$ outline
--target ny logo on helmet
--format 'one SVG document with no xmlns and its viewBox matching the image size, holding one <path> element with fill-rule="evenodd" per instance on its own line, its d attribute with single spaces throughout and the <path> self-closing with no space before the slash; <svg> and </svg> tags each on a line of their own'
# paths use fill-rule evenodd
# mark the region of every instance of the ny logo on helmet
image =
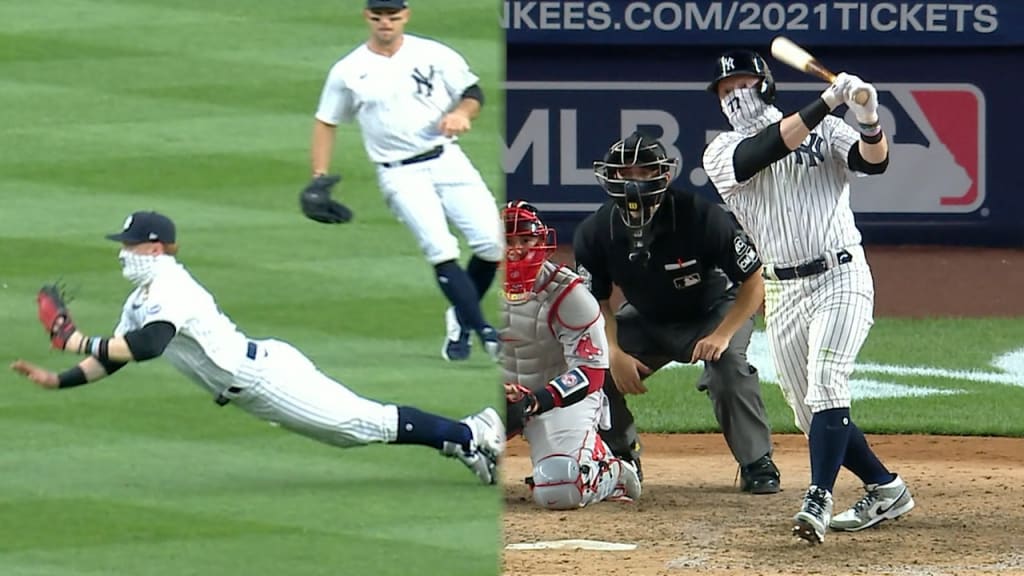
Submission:
<svg viewBox="0 0 1024 576">
<path fill-rule="evenodd" d="M 735 69 L 735 63 L 734 58 L 730 57 L 722 57 L 722 64 L 725 71 L 730 71 Z"/>
</svg>

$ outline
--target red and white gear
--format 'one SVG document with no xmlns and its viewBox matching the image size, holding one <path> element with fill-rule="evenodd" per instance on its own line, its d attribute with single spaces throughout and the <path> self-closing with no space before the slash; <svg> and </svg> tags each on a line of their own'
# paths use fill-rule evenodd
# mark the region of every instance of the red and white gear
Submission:
<svg viewBox="0 0 1024 576">
<path fill-rule="evenodd" d="M 608 345 L 599 305 L 576 272 L 548 260 L 556 246 L 554 231 L 543 224 L 535 208 L 523 201 L 508 202 L 503 212 L 506 228 L 506 275 L 502 330 L 504 383 L 510 400 L 520 399 L 523 387 L 536 397 L 537 413 L 527 419 L 522 435 L 529 444 L 533 471 L 533 496 L 540 506 L 555 509 L 569 509 L 620 496 L 636 499 L 640 494 L 640 484 L 635 469 L 613 457 L 597 431 L 608 423 L 608 406 L 602 389 L 608 367 Z"/>
</svg>

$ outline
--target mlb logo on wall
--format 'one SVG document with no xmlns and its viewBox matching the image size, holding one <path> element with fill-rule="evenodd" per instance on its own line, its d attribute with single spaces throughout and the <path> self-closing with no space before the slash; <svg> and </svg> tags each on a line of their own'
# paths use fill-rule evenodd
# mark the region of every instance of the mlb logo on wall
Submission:
<svg viewBox="0 0 1024 576">
<path fill-rule="evenodd" d="M 890 142 L 890 164 L 885 175 L 855 178 L 851 182 L 851 205 L 857 213 L 970 213 L 981 208 L 986 196 L 985 179 L 985 103 L 983 94 L 977 87 L 967 84 L 883 84 L 879 84 L 879 119 Z M 845 114 L 846 121 L 857 126 L 852 111 Z"/>
</svg>

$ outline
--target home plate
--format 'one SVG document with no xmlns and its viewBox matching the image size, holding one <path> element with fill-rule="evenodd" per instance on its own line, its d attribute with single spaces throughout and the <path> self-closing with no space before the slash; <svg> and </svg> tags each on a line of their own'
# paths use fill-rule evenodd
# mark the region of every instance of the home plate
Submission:
<svg viewBox="0 0 1024 576">
<path fill-rule="evenodd" d="M 635 544 L 618 543 L 581 539 L 569 539 L 567 540 L 543 541 L 528 543 L 517 543 L 509 544 L 504 548 L 507 550 L 586 550 L 609 551 L 620 551 L 635 550 L 638 546 Z"/>
</svg>

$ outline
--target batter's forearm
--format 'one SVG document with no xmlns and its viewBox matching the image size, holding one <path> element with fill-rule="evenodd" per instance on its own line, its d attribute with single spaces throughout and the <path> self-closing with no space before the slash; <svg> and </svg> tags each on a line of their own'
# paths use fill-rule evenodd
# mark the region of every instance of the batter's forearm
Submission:
<svg viewBox="0 0 1024 576">
<path fill-rule="evenodd" d="M 311 147 L 311 168 L 313 176 L 324 175 L 328 173 L 330 166 L 336 134 L 336 126 L 335 126 L 316 120 L 314 124 Z"/>
<path fill-rule="evenodd" d="M 764 282 L 759 269 L 740 285 L 736 300 L 715 331 L 730 339 L 757 311 L 764 300 Z"/>
<path fill-rule="evenodd" d="M 883 133 L 880 142 L 872 144 L 867 143 L 863 140 L 859 140 L 858 146 L 861 157 L 867 162 L 871 164 L 881 164 L 887 158 L 889 149 L 888 142 L 886 137 Z"/>
<path fill-rule="evenodd" d="M 812 127 L 807 126 L 799 114 L 791 114 L 780 121 L 780 134 L 787 149 L 791 151 L 796 150 L 811 132 Z"/>
</svg>

